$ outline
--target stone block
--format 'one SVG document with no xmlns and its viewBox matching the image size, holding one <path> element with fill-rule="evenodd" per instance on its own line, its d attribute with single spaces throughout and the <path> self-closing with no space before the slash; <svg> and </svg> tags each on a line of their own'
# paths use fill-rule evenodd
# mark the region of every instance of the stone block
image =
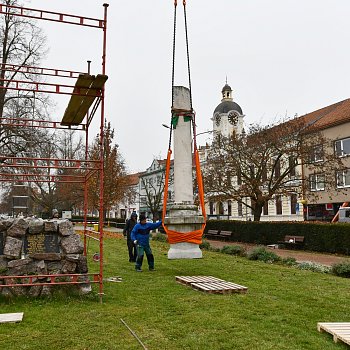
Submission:
<svg viewBox="0 0 350 350">
<path fill-rule="evenodd" d="M 62 261 L 62 273 L 65 274 L 70 274 L 75 272 L 76 270 L 77 264 L 73 262 L 69 261 Z"/>
<path fill-rule="evenodd" d="M 29 288 L 28 292 L 28 296 L 33 297 L 35 298 L 40 296 L 42 292 L 43 286 L 33 286 Z"/>
<path fill-rule="evenodd" d="M 56 261 L 58 261 L 62 258 L 60 253 L 32 253 L 34 254 L 30 254 L 29 257 L 36 260 Z"/>
<path fill-rule="evenodd" d="M 6 231 L 7 230 L 7 226 L 2 222 L 4 221 L 0 221 L 0 232 Z"/>
<path fill-rule="evenodd" d="M 7 268 L 8 262 L 11 261 L 4 256 L 0 256 L 0 274 L 2 274 L 1 271 L 5 271 Z"/>
<path fill-rule="evenodd" d="M 8 266 L 9 268 L 20 267 L 28 264 L 32 262 L 32 260 L 28 258 L 24 259 L 12 260 L 8 262 Z"/>
<path fill-rule="evenodd" d="M 29 233 L 32 234 L 38 234 L 43 232 L 44 228 L 44 223 L 43 219 L 33 219 L 29 221 L 28 230 Z"/>
<path fill-rule="evenodd" d="M 168 252 L 168 259 L 189 259 L 202 258 L 202 252 L 199 247 L 199 245 L 185 242 L 182 243 L 170 244 L 170 248 Z"/>
<path fill-rule="evenodd" d="M 44 260 L 38 260 L 40 261 L 34 260 L 27 266 L 27 272 L 28 274 L 45 275 L 47 274 L 47 268 L 46 264 Z"/>
<path fill-rule="evenodd" d="M 71 221 L 67 220 L 63 220 L 58 223 L 59 231 L 59 233 L 63 236 L 69 236 L 74 234 L 74 227 Z"/>
<path fill-rule="evenodd" d="M 79 259 L 80 255 L 81 254 L 67 254 L 65 257 L 66 260 L 69 261 L 77 263 Z"/>
<path fill-rule="evenodd" d="M 62 262 L 60 261 L 51 261 L 47 262 L 47 268 L 48 274 L 60 274 L 62 269 Z"/>
<path fill-rule="evenodd" d="M 72 235 L 64 237 L 62 237 L 61 242 L 61 246 L 65 254 L 82 254 L 84 249 L 83 243 L 81 240 L 80 236 L 77 234 L 72 234 Z"/>
<path fill-rule="evenodd" d="M 47 232 L 57 232 L 58 230 L 58 222 L 56 221 L 51 220 L 49 221 L 45 221 L 44 224 L 44 231 Z"/>
<path fill-rule="evenodd" d="M 77 273 L 87 273 L 88 271 L 88 267 L 87 260 L 86 256 L 82 255 L 79 258 L 79 260 L 77 266 Z"/>
<path fill-rule="evenodd" d="M 22 240 L 9 236 L 7 236 L 5 242 L 4 251 L 4 255 L 7 257 L 17 259 L 15 258 L 20 258 L 22 247 Z"/>
<path fill-rule="evenodd" d="M 28 222 L 24 219 L 22 218 L 18 218 L 14 220 L 10 228 L 8 228 L 7 233 L 8 236 L 15 237 L 24 237 L 26 233 L 26 231 L 28 227 Z"/>
<path fill-rule="evenodd" d="M 50 297 L 52 294 L 52 287 L 47 285 L 43 285 L 45 286 L 42 286 L 41 296 L 48 297 Z"/>
</svg>

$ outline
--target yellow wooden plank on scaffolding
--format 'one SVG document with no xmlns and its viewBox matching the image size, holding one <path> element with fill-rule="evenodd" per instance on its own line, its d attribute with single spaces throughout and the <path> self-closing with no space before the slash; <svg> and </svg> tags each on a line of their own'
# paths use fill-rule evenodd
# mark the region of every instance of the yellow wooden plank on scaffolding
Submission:
<svg viewBox="0 0 350 350">
<path fill-rule="evenodd" d="M 62 120 L 60 125 L 79 125 L 82 121 L 101 90 L 105 83 L 108 78 L 106 75 L 101 75 L 93 76 L 86 74 L 79 76 L 73 91 L 79 93 L 79 95 L 72 95 L 69 103 Z"/>
<path fill-rule="evenodd" d="M 94 76 L 87 74 L 80 74 L 76 82 L 73 92 L 81 95 L 72 95 L 68 104 L 61 122 L 61 125 L 75 125 L 74 121 L 84 96 L 88 91 L 94 79 Z"/>
</svg>

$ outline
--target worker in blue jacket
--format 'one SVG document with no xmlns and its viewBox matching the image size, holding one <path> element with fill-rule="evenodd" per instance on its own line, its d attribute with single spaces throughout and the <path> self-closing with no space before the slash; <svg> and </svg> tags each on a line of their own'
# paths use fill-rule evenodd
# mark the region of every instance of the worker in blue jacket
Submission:
<svg viewBox="0 0 350 350">
<path fill-rule="evenodd" d="M 139 222 L 134 227 L 131 233 L 131 238 L 134 242 L 137 248 L 137 256 L 135 268 L 137 272 L 142 272 L 142 269 L 141 269 L 143 261 L 144 253 L 146 254 L 150 272 L 151 271 L 154 271 L 154 258 L 149 242 L 150 235 L 150 231 L 159 227 L 162 225 L 162 221 L 158 221 L 155 223 L 150 223 L 146 221 L 146 217 L 144 214 L 140 214 L 139 218 Z"/>
</svg>

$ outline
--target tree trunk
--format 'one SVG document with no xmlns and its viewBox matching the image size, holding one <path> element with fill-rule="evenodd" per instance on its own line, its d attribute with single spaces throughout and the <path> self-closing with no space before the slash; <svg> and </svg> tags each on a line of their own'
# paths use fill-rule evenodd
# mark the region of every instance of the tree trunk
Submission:
<svg viewBox="0 0 350 350">
<path fill-rule="evenodd" d="M 261 217 L 263 206 L 263 204 L 257 203 L 256 202 L 254 209 L 254 221 L 255 221 L 259 222 Z"/>
</svg>

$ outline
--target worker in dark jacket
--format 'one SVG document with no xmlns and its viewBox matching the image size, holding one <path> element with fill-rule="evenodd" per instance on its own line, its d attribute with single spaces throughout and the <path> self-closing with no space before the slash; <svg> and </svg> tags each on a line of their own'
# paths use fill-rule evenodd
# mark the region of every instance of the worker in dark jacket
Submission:
<svg viewBox="0 0 350 350">
<path fill-rule="evenodd" d="M 162 221 L 158 221 L 155 223 L 150 223 L 146 221 L 146 215 L 140 214 L 139 220 L 140 222 L 135 225 L 131 233 L 131 238 L 136 245 L 137 249 L 137 256 L 135 268 L 137 272 L 141 272 L 141 269 L 143 261 L 144 253 L 146 253 L 148 263 L 150 272 L 154 270 L 154 257 L 151 249 L 149 243 L 150 231 L 157 228 L 161 226 Z"/>
<path fill-rule="evenodd" d="M 136 246 L 131 238 L 131 232 L 136 224 L 137 222 L 137 215 L 134 211 L 131 215 L 130 219 L 128 219 L 123 230 L 124 237 L 125 235 L 127 239 L 127 244 L 129 256 L 129 262 L 136 262 L 137 253 L 136 248 Z"/>
</svg>

